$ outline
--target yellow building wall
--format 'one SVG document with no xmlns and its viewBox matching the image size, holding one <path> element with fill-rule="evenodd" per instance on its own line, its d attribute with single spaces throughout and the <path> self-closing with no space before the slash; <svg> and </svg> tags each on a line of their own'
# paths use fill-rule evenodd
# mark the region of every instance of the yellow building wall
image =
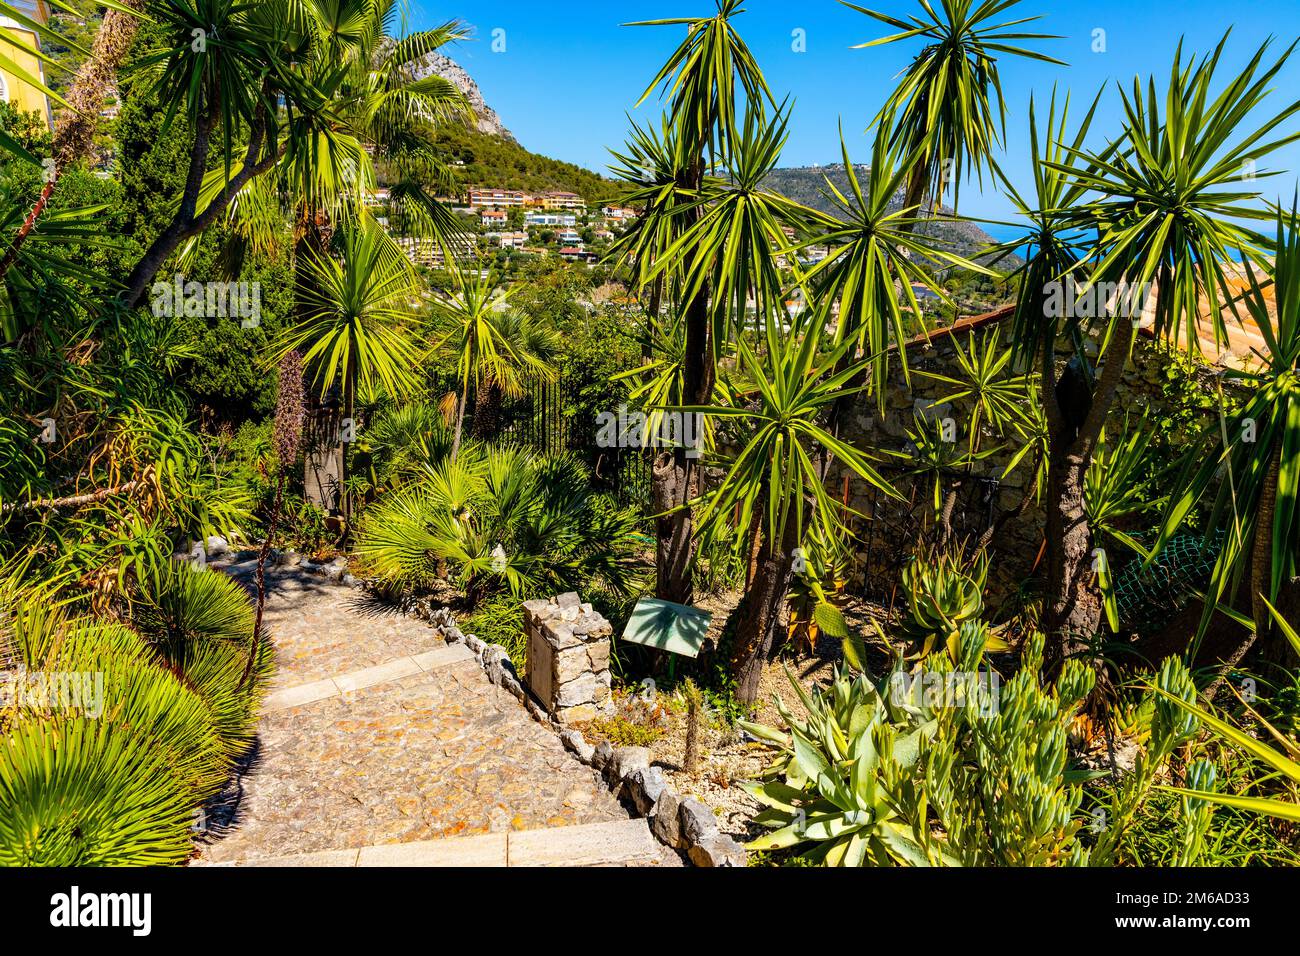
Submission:
<svg viewBox="0 0 1300 956">
<path fill-rule="evenodd" d="M 52 118 L 49 102 L 45 95 L 4 68 L 0 68 L 0 76 L 5 86 L 3 98 L 18 110 L 38 112 L 45 120 L 47 127 L 52 127 Z M 44 82 L 43 64 L 35 55 L 5 42 L 2 49 L 5 57 L 30 75 L 38 77 Z M 0 28 L 0 33 L 18 40 L 30 48 L 38 45 L 37 37 L 30 30 L 3 24 Z"/>
</svg>

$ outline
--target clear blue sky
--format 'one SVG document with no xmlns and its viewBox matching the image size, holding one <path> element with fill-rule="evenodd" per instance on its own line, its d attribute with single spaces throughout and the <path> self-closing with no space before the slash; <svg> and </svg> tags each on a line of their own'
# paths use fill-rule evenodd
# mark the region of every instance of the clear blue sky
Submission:
<svg viewBox="0 0 1300 956">
<path fill-rule="evenodd" d="M 558 3 L 517 0 L 410 0 L 412 23 L 420 27 L 455 17 L 471 26 L 474 39 L 447 50 L 478 82 L 486 100 L 526 148 L 605 173 L 609 147 L 623 143 L 629 111 L 641 123 L 660 112 L 653 101 L 633 111 L 634 103 L 682 35 L 680 27 L 621 27 L 632 20 L 708 15 L 713 0 L 586 0 Z M 1064 67 L 1004 57 L 1000 69 L 1008 102 L 1007 152 L 999 161 L 1017 185 L 1027 183 L 1027 108 L 1031 91 L 1043 103 L 1056 83 L 1086 105 L 1100 86 L 1110 84 L 1094 129 L 1100 138 L 1114 133 L 1120 109 L 1114 81 L 1130 85 L 1134 75 L 1166 77 L 1180 36 L 1189 50 L 1209 51 L 1228 27 L 1234 28 L 1221 73 L 1226 82 L 1266 37 L 1275 35 L 1279 52 L 1300 36 L 1300 2 L 1289 0 L 1025 0 L 1015 9 L 1044 17 L 1028 30 L 1061 35 L 1063 40 L 1037 41 L 1035 47 L 1069 63 Z M 838 162 L 838 122 L 842 120 L 853 160 L 866 162 L 869 152 L 866 128 L 897 75 L 924 41 L 915 40 L 858 51 L 851 46 L 885 35 L 889 28 L 832 0 L 751 0 L 735 22 L 753 51 L 779 100 L 788 93 L 795 104 L 790 137 L 781 165 L 795 166 Z M 1300 145 L 1275 154 L 1267 166 L 1287 172 L 1259 184 L 1268 195 L 1291 195 L 1300 166 Z M 981 194 L 973 184 L 962 189 L 962 213 L 997 218 L 1008 214 L 1007 201 L 990 189 Z M 1275 109 L 1300 96 L 1299 49 L 1280 75 L 1270 102 Z M 880 0 L 862 3 L 900 17 L 920 9 L 916 0 Z M 1105 53 L 1092 52 L 1094 30 L 1105 30 Z M 795 30 L 803 30 L 806 52 L 793 50 Z"/>
</svg>

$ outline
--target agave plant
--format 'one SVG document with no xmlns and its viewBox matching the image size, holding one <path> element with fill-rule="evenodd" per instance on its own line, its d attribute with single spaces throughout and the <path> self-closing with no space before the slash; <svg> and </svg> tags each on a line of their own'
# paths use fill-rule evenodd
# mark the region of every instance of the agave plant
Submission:
<svg viewBox="0 0 1300 956">
<path fill-rule="evenodd" d="M 933 865 L 951 861 L 931 834 L 923 807 L 904 807 L 896 792 L 900 780 L 914 769 L 924 740 L 936 730 L 934 722 L 903 728 L 893 726 L 881 694 L 861 673 L 854 677 L 837 669 L 829 689 L 812 696 L 787 672 L 809 717 L 796 718 L 777 698 L 778 709 L 790 733 L 743 721 L 740 726 L 776 747 L 779 756 L 762 781 L 746 782 L 743 789 L 768 808 L 755 817 L 755 822 L 774 830 L 748 843 L 748 849 L 767 850 L 814 844 L 807 857 L 826 866 L 899 865 Z"/>
<path fill-rule="evenodd" d="M 847 580 L 849 555 L 840 542 L 828 542 L 814 535 L 807 538 L 795 566 L 788 601 L 787 639 L 797 647 L 813 653 L 818 637 L 823 634 L 842 641 L 850 636 L 842 611 L 836 602 L 842 599 Z"/>
</svg>

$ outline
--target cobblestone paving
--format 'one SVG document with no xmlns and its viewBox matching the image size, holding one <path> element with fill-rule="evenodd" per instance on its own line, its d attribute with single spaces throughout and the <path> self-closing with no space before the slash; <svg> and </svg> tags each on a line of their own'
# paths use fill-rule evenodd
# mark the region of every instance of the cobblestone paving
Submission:
<svg viewBox="0 0 1300 956">
<path fill-rule="evenodd" d="M 263 619 L 276 641 L 278 671 L 273 688 L 294 686 L 372 666 L 441 646 L 424 626 L 381 604 L 362 590 L 344 587 L 303 571 L 267 572 L 268 598 Z M 251 562 L 231 568 L 233 576 L 252 589 Z"/>
<path fill-rule="evenodd" d="M 466 835 L 627 819 L 627 814 L 591 771 L 571 756 L 552 732 L 533 721 L 513 697 L 491 684 L 476 661 L 465 661 L 262 716 L 258 751 L 230 794 L 207 812 L 211 835 L 199 855 L 206 862 L 219 862 Z M 366 607 L 362 591 L 308 579 L 296 571 L 272 576 L 266 618 L 281 654 L 280 686 L 294 686 L 443 646 L 423 623 Z"/>
</svg>

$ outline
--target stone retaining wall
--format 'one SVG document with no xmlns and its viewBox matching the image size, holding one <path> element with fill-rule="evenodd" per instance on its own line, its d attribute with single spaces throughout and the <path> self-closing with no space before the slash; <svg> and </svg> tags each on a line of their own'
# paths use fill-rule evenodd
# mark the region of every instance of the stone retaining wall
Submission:
<svg viewBox="0 0 1300 956">
<path fill-rule="evenodd" d="M 962 381 L 964 375 L 956 360 L 955 345 L 969 351 L 972 334 L 981 336 L 1008 322 L 998 313 L 933 336 L 931 343 L 913 343 L 908 347 L 910 382 L 905 381 L 897 356 L 892 356 L 883 410 L 874 396 L 862 396 L 843 426 L 842 436 L 855 445 L 875 453 L 883 475 L 903 494 L 902 502 L 891 502 L 856 477 L 834 468 L 827 481 L 831 494 L 854 509 L 868 516 L 868 520 L 853 519 L 860 540 L 849 589 L 876 598 L 893 588 L 901 563 L 915 551 L 917 525 L 923 518 L 932 524 L 933 494 L 930 475 L 919 478 L 908 474 L 907 460 L 888 456 L 885 452 L 910 453 L 907 431 L 914 430 L 916 412 L 953 420 L 958 448 L 967 448 L 972 405 L 968 399 L 945 404 L 938 401 L 958 390 L 958 386 L 930 377 L 934 374 Z M 1005 442 L 985 425 L 979 440 L 980 449 L 998 449 L 973 465 L 952 520 L 955 540 L 973 540 L 1000 517 L 1017 509 L 1034 482 L 1032 451 L 1008 474 L 1003 474 L 1023 445 Z M 1031 499 L 1022 514 L 1006 522 L 989 547 L 997 556 L 990 564 L 988 590 L 994 601 L 1010 593 L 1031 573 L 1043 542 L 1045 515 L 1039 504 Z M 1169 365 L 1149 336 L 1138 336 L 1112 411 L 1111 429 L 1121 425 L 1126 413 L 1138 419 L 1144 411 L 1161 414 L 1160 387 Z M 1197 374 L 1205 388 L 1213 389 L 1214 371 L 1203 366 Z M 1001 341 L 1006 342 L 1010 328 L 1001 329 Z M 1058 353 L 1058 369 L 1069 356 Z M 1096 355 L 1096 343 L 1088 342 L 1090 354 Z"/>
</svg>

